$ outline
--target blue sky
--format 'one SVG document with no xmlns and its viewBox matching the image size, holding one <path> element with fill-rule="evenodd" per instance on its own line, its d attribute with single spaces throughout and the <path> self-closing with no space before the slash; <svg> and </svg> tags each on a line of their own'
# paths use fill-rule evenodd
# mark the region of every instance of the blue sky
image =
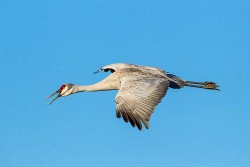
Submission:
<svg viewBox="0 0 250 167">
<path fill-rule="evenodd" d="M 112 0 L 106 1 L 80 0 L 40 1 L 24 0 L 20 1 L 15 0 L 0 2 L 0 85 L 1 89 L 0 104 L 0 167 L 45 167 L 116 166 L 132 166 L 212 167 L 245 167 L 250 166 L 250 140 L 249 73 L 250 59 L 249 55 L 250 33 L 250 2 L 246 0 L 194 0 L 166 1 L 130 0 L 122 1 Z M 115 117 L 115 107 L 114 98 L 117 91 L 87 93 L 81 93 L 59 99 L 50 106 L 45 98 L 56 90 L 64 83 L 72 83 L 85 85 L 94 83 L 106 77 L 107 73 L 92 74 L 103 65 L 122 62 L 159 67 L 188 80 L 201 81 L 216 81 L 221 87 L 221 92 L 189 88 L 178 90 L 169 90 L 163 101 L 159 104 L 151 118 L 149 131 L 144 128 L 141 132 Z"/>
</svg>

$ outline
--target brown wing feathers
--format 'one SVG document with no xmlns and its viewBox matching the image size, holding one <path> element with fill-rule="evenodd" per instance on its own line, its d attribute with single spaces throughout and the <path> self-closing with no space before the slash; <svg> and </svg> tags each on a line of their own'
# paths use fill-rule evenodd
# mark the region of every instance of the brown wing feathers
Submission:
<svg viewBox="0 0 250 167">
<path fill-rule="evenodd" d="M 141 121 L 142 122 L 148 130 L 149 126 L 149 123 L 150 117 L 156 105 L 160 102 L 162 98 L 165 94 L 167 90 L 168 86 L 168 81 L 164 80 L 161 78 L 151 78 L 153 77 L 142 79 L 141 76 L 138 80 L 138 78 L 131 77 L 126 79 L 122 82 L 120 90 L 117 95 L 116 100 L 115 100 L 117 104 L 116 111 L 116 115 L 118 119 L 122 116 L 125 122 L 130 122 L 133 127 L 137 126 L 140 131 L 142 127 Z"/>
</svg>

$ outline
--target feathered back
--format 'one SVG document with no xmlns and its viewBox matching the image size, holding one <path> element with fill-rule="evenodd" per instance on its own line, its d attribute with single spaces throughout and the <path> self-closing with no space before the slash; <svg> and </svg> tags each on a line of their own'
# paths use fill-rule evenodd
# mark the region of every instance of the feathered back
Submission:
<svg viewBox="0 0 250 167">
<path fill-rule="evenodd" d="M 130 69 L 135 69 L 140 70 L 144 72 L 148 72 L 153 74 L 160 75 L 166 77 L 166 72 L 163 70 L 159 68 L 147 66 L 143 66 L 131 64 L 121 63 L 117 63 L 115 64 L 111 64 L 104 66 L 97 71 L 99 71 L 104 70 L 105 72 L 109 71 L 113 72 L 121 70 Z"/>
</svg>

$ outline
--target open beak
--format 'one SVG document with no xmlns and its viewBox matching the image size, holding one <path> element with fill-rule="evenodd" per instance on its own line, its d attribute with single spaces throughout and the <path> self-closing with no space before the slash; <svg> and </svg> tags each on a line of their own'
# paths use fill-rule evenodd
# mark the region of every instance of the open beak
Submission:
<svg viewBox="0 0 250 167">
<path fill-rule="evenodd" d="M 57 98 L 61 97 L 60 92 L 60 90 L 57 90 L 56 92 L 46 98 L 48 99 L 53 96 L 57 94 L 58 92 L 58 94 L 49 104 L 49 105 L 53 103 Z"/>
</svg>

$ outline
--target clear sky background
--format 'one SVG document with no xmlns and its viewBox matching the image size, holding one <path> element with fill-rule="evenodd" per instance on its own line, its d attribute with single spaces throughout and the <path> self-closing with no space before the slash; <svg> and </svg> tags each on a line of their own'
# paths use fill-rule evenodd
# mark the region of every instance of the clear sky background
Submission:
<svg viewBox="0 0 250 167">
<path fill-rule="evenodd" d="M 111 166 L 128 167 L 140 166 L 149 167 L 153 166 L 166 167 L 246 167 L 250 166 L 250 109 L 249 105 L 250 45 L 250 0 L 182 0 L 176 1 L 128 0 L 124 1 L 112 0 L 101 1 L 85 0 L 36 1 L 28 0 L 14 0 L 10 1 L 2 0 L 0 4 L 0 120 L 0 167 L 54 167 Z M 86 93 L 81 93 L 59 99 L 50 106 L 45 98 L 56 90 L 64 83 L 72 83 L 85 85 L 94 83 L 106 77 L 107 73 L 92 74 L 105 64 L 122 62 L 159 67 L 169 72 L 188 80 L 201 81 L 216 81 L 221 87 L 221 92 L 189 88 L 178 90 L 170 89 L 164 99 L 157 107 L 151 118 L 149 131 L 144 128 L 141 132 L 127 124 L 121 119 L 116 119 L 114 98 L 117 91 Z"/>
</svg>

